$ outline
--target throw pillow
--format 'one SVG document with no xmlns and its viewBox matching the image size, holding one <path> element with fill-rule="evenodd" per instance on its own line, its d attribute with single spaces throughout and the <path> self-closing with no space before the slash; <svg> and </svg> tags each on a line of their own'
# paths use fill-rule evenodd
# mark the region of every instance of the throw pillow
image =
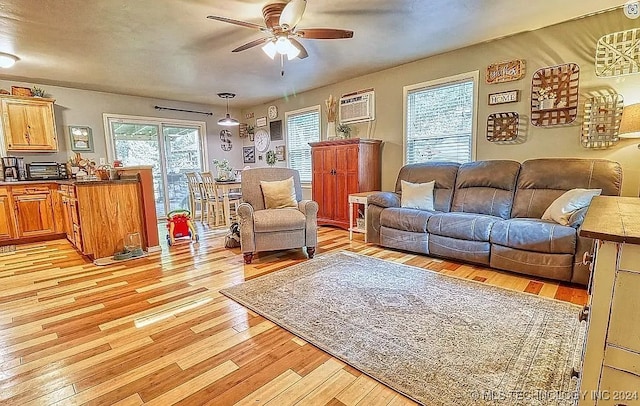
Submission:
<svg viewBox="0 0 640 406">
<path fill-rule="evenodd" d="M 552 220 L 562 225 L 569 225 L 569 220 L 573 213 L 589 205 L 593 197 L 601 194 L 602 189 L 573 189 L 566 192 L 559 197 L 547 208 L 541 219 Z"/>
<path fill-rule="evenodd" d="M 412 208 L 424 210 L 434 210 L 434 193 L 435 181 L 424 183 L 413 183 L 401 180 L 401 189 L 402 193 L 401 200 L 401 207 L 406 208 Z"/>
<path fill-rule="evenodd" d="M 279 208 L 298 207 L 295 190 L 293 177 L 280 181 L 273 181 L 269 182 L 265 181 L 260 181 L 261 188 L 263 193 L 265 205 L 265 209 L 277 209 Z"/>
</svg>

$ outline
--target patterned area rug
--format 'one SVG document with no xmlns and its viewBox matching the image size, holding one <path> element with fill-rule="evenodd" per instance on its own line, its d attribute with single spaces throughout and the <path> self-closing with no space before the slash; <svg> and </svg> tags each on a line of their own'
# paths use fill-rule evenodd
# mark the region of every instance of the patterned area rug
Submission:
<svg viewBox="0 0 640 406">
<path fill-rule="evenodd" d="M 16 252 L 16 246 L 14 245 L 9 245 L 5 246 L 0 246 L 0 254 Z"/>
<path fill-rule="evenodd" d="M 347 252 L 341 252 L 320 257 L 221 291 L 224 294 L 372 377 L 415 400 L 426 405 L 559 405 L 572 404 L 576 383 L 570 374 L 579 357 L 584 333 L 584 324 L 577 321 L 579 306 L 447 276 L 413 267 Z"/>
</svg>

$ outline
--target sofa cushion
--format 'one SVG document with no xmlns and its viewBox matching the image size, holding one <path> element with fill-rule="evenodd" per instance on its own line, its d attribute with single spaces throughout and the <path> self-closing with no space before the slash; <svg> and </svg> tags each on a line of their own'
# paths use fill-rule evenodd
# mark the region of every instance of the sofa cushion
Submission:
<svg viewBox="0 0 640 406">
<path fill-rule="evenodd" d="M 268 209 L 256 211 L 253 213 L 254 221 L 254 231 L 258 233 L 265 232 L 272 232 L 305 229 L 306 219 L 305 215 L 299 210 L 296 208 L 283 208 L 279 209 Z"/>
<path fill-rule="evenodd" d="M 509 218 L 511 210 L 516 182 L 520 166 L 519 162 L 506 160 L 492 160 L 490 161 L 478 161 L 466 163 L 459 168 L 451 211 L 458 212 L 485 214 L 500 217 L 504 219 Z"/>
<path fill-rule="evenodd" d="M 491 231 L 491 243 L 507 247 L 528 251 L 532 251 L 541 253 L 562 254 L 571 254 L 575 253 L 576 241 L 577 234 L 575 229 L 569 226 L 560 225 L 552 221 L 548 221 L 536 219 L 523 219 L 519 218 L 502 221 L 495 224 Z"/>
<path fill-rule="evenodd" d="M 602 189 L 602 195 L 620 195 L 622 179 L 622 169 L 619 163 L 601 159 L 545 158 L 528 160 L 522 163 L 515 194 L 511 217 L 532 218 L 540 218 L 553 201 L 568 190 L 576 188 L 595 189 Z"/>
<path fill-rule="evenodd" d="M 411 164 L 403 166 L 398 175 L 395 188 L 396 193 L 401 194 L 401 180 L 413 183 L 423 183 L 435 181 L 434 194 L 434 210 L 439 211 L 446 212 L 450 211 L 453 194 L 456 178 L 460 164 L 452 162 L 425 162 L 421 163 Z"/>
<path fill-rule="evenodd" d="M 493 216 L 469 213 L 436 213 L 429 218 L 427 229 L 430 234 L 465 240 L 489 242 L 490 232 L 494 223 L 502 221 L 500 218 Z"/>
<path fill-rule="evenodd" d="M 380 225 L 384 227 L 406 231 L 425 233 L 427 230 L 427 223 L 429 219 L 435 212 L 408 208 L 407 208 L 388 208 L 383 210 L 380 216 Z"/>
</svg>

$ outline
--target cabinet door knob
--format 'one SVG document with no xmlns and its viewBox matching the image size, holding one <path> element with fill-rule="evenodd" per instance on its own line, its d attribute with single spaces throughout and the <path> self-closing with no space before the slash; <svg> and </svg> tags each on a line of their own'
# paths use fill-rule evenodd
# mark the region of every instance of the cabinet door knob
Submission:
<svg viewBox="0 0 640 406">
<path fill-rule="evenodd" d="M 593 260 L 594 257 L 592 253 L 588 251 L 585 251 L 583 255 L 583 257 L 582 261 L 583 265 L 590 265 Z"/>
<path fill-rule="evenodd" d="M 578 317 L 580 322 L 584 321 L 587 321 L 589 314 L 589 306 L 584 306 L 582 310 L 580 312 Z"/>
<path fill-rule="evenodd" d="M 573 378 L 577 378 L 579 379 L 581 374 L 579 370 L 578 370 L 574 367 L 573 366 L 571 373 L 571 377 Z"/>
</svg>

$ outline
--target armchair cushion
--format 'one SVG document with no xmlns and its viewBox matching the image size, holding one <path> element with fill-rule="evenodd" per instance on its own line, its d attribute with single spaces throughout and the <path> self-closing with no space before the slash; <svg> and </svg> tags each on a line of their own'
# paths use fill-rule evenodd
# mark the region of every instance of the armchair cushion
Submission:
<svg viewBox="0 0 640 406">
<path fill-rule="evenodd" d="M 291 207 L 297 207 L 299 203 L 297 203 L 293 177 L 290 177 L 284 180 L 274 181 L 260 181 L 260 185 L 264 196 L 265 208 L 268 209 L 275 209 Z"/>
<path fill-rule="evenodd" d="M 297 230 L 304 230 L 306 225 L 306 217 L 301 211 L 296 208 L 284 208 L 280 209 L 268 209 L 256 211 L 253 214 L 254 226 L 254 232 L 259 233 L 284 231 Z"/>
</svg>

